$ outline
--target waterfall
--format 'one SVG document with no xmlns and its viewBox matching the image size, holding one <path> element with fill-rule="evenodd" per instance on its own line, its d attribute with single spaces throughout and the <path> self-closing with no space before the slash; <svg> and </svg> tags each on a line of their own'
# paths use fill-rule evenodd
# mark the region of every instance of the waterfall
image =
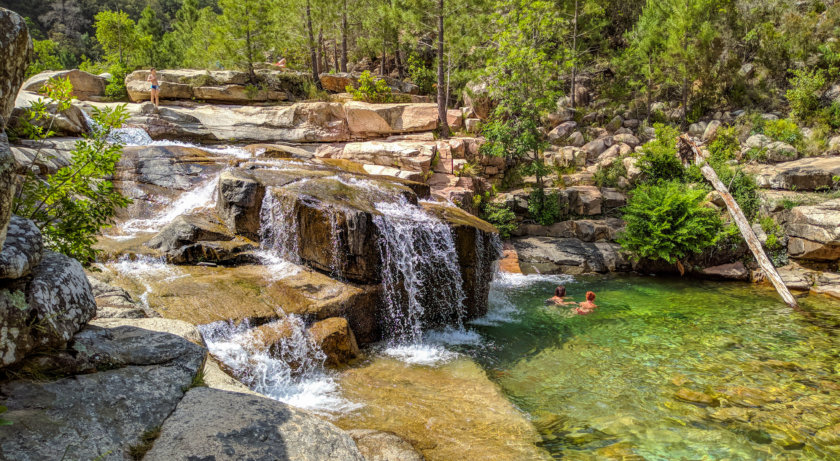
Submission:
<svg viewBox="0 0 840 461">
<path fill-rule="evenodd" d="M 374 222 L 379 231 L 379 248 L 382 264 L 382 276 L 383 298 L 387 310 L 391 339 L 395 344 L 416 344 L 421 342 L 423 322 L 427 318 L 448 318 L 454 313 L 458 328 L 462 329 L 465 316 L 463 282 L 457 262 L 457 254 L 452 233 L 447 225 L 421 208 L 403 199 L 395 203 L 377 203 L 376 208 L 381 214 L 374 217 Z"/>
<path fill-rule="evenodd" d="M 341 230 L 338 223 L 339 213 L 343 213 L 343 211 L 334 207 L 330 207 L 325 210 L 328 215 L 330 223 L 331 259 L 331 275 L 339 279 L 343 278 L 345 263 L 346 265 L 346 257 L 341 247 Z"/>
<path fill-rule="evenodd" d="M 260 211 L 260 234 L 261 248 L 271 252 L 283 259 L 299 264 L 300 262 L 299 252 L 298 219 L 295 203 L 295 198 L 284 195 L 276 196 L 274 188 L 267 188 Z"/>
<path fill-rule="evenodd" d="M 291 314 L 282 319 L 260 327 L 281 337 L 275 344 L 268 348 L 255 341 L 254 331 L 247 320 L 237 325 L 228 321 L 220 321 L 198 327 L 212 355 L 234 371 L 236 378 L 253 390 L 267 396 L 295 406 L 321 412 L 351 410 L 359 406 L 340 397 L 339 387 L 333 376 L 324 366 L 326 356 L 308 333 L 301 317 Z"/>
<path fill-rule="evenodd" d="M 219 174 L 201 184 L 194 189 L 182 194 L 155 218 L 143 219 L 132 219 L 127 221 L 120 226 L 123 231 L 128 233 L 147 232 L 159 231 L 163 227 L 179 216 L 190 212 L 206 208 L 212 208 L 215 204 L 216 196 L 216 192 L 219 180 Z"/>
</svg>

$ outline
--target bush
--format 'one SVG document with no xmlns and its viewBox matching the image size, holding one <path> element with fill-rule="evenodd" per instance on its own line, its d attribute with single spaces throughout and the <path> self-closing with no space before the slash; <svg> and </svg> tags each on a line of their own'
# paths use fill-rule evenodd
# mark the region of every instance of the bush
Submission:
<svg viewBox="0 0 840 461">
<path fill-rule="evenodd" d="M 635 189 L 629 199 L 623 218 L 627 224 L 625 230 L 619 238 L 619 243 L 637 259 L 644 258 L 675 263 L 684 259 L 689 255 L 699 253 L 717 242 L 722 227 L 722 223 L 716 211 L 703 206 L 706 190 L 688 188 L 683 184 L 675 181 L 652 184 L 644 184 Z"/>
<path fill-rule="evenodd" d="M 738 140 L 737 131 L 736 127 L 720 128 L 715 139 L 709 144 L 708 148 L 710 155 L 709 162 L 726 162 L 735 158 L 739 152 L 740 144 Z"/>
<path fill-rule="evenodd" d="M 642 156 L 639 160 L 638 165 L 646 181 L 657 182 L 662 181 L 683 180 L 685 176 L 685 169 L 677 155 L 676 140 L 679 134 L 676 128 L 661 124 L 655 124 L 656 138 L 642 146 Z"/>
<path fill-rule="evenodd" d="M 122 152 L 122 144 L 108 140 L 111 129 L 120 127 L 128 116 L 123 104 L 114 108 L 94 109 L 93 118 L 99 127 L 76 142 L 71 154 L 71 163 L 45 178 L 37 177 L 31 169 L 38 159 L 38 155 L 20 170 L 26 172 L 13 204 L 13 213 L 32 220 L 42 232 L 45 244 L 48 248 L 75 258 L 84 263 L 91 263 L 98 252 L 93 247 L 100 229 L 111 224 L 117 209 L 128 205 L 131 201 L 116 190 L 109 178 L 113 177 Z M 53 79 L 45 85 L 46 95 L 55 102 L 58 111 L 70 106 L 72 86 L 68 80 Z M 32 121 L 49 119 L 54 115 L 48 113 L 47 104 L 40 98 L 29 107 L 27 119 Z M 28 136 L 42 144 L 51 132 L 25 121 Z"/>
<path fill-rule="evenodd" d="M 621 177 L 626 177 L 627 173 L 626 169 L 621 159 L 618 159 L 606 168 L 599 168 L 594 175 L 594 182 L 599 187 L 618 187 L 618 179 Z"/>
<path fill-rule="evenodd" d="M 515 214 L 508 207 L 503 204 L 493 203 L 488 203 L 484 208 L 482 215 L 482 219 L 494 225 L 499 231 L 500 236 L 504 239 L 508 239 L 517 226 Z"/>
<path fill-rule="evenodd" d="M 559 198 L 557 192 L 553 192 L 546 194 L 543 188 L 535 188 L 530 194 L 528 202 L 528 208 L 530 216 L 539 224 L 545 226 L 550 225 L 558 221 L 561 215 L 559 204 Z"/>
<path fill-rule="evenodd" d="M 32 61 L 26 69 L 26 78 L 44 71 L 51 70 L 58 70 L 63 68 L 57 53 L 58 44 L 51 40 L 33 40 L 33 46 L 34 56 Z"/>
<path fill-rule="evenodd" d="M 792 113 L 800 120 L 808 120 L 815 112 L 819 107 L 819 93 L 826 84 L 826 79 L 823 70 L 813 70 L 809 71 L 805 69 L 794 71 L 794 77 L 789 80 L 791 87 L 786 93 Z"/>
<path fill-rule="evenodd" d="M 413 55 L 409 57 L 408 64 L 408 71 L 411 81 L 419 87 L 420 94 L 429 95 L 433 94 L 436 90 L 435 86 L 436 82 L 436 72 L 431 68 L 426 66 L 424 62 L 419 58 Z"/>
<path fill-rule="evenodd" d="M 359 84 L 358 88 L 348 85 L 346 91 L 352 94 L 355 101 L 363 101 L 373 103 L 386 103 L 391 102 L 393 98 L 391 89 L 383 79 L 376 79 L 371 75 L 370 71 L 364 71 L 359 78 Z"/>
<path fill-rule="evenodd" d="M 112 100 L 124 100 L 128 97 L 125 82 L 125 77 L 131 72 L 129 68 L 118 63 L 111 66 L 108 70 L 112 77 L 108 83 L 105 90 L 105 96 Z"/>
<path fill-rule="evenodd" d="M 763 130 L 765 135 L 774 140 L 784 142 L 793 145 L 797 145 L 802 141 L 803 137 L 802 133 L 798 125 L 790 119 L 780 119 L 766 122 Z"/>
</svg>

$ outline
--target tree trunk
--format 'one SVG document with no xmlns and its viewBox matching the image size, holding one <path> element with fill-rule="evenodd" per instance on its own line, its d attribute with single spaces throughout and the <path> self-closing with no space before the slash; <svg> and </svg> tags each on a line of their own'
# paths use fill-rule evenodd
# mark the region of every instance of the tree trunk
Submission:
<svg viewBox="0 0 840 461">
<path fill-rule="evenodd" d="M 445 89 L 444 72 L 444 0 L 438 0 L 438 41 L 437 58 L 438 62 L 437 71 L 437 95 L 438 111 L 440 131 L 440 137 L 444 139 L 448 138 L 450 134 L 447 119 L 447 115 L 446 98 L 444 94 Z"/>
<path fill-rule="evenodd" d="M 694 163 L 701 166 L 700 170 L 704 177 L 708 180 L 721 196 L 726 204 L 728 210 L 757 261 L 759 265 L 783 299 L 791 308 L 799 308 L 796 300 L 787 288 L 772 263 L 766 255 L 760 242 L 753 231 L 740 207 L 731 195 L 726 187 L 719 179 L 715 171 L 707 164 L 698 147 L 685 134 L 680 137 L 678 142 L 680 154 L 684 161 L 692 156 Z"/>
<path fill-rule="evenodd" d="M 323 71 L 323 37 L 322 30 L 320 27 L 318 37 L 316 43 L 316 62 L 319 76 Z"/>
<path fill-rule="evenodd" d="M 310 2 L 311 1 L 307 0 L 306 5 L 307 28 L 310 53 L 310 60 L 313 78 L 315 84 L 318 89 L 322 89 L 319 78 L 314 36 L 312 25 Z"/>
<path fill-rule="evenodd" d="M 578 0 L 575 0 L 574 22 L 573 31 L 573 38 L 572 51 L 573 55 L 572 70 L 572 75 L 570 89 L 571 107 L 573 110 L 576 106 L 576 81 L 577 59 L 577 49 L 576 45 L 577 39 L 578 13 Z"/>
<path fill-rule="evenodd" d="M 380 66 L 380 75 L 384 77 L 385 75 L 385 66 L 387 47 L 387 32 L 386 33 L 383 34 L 382 52 Z M 387 30 L 387 26 L 384 28 Z"/>
<path fill-rule="evenodd" d="M 347 61 L 348 57 L 347 52 L 348 45 L 347 40 L 347 31 L 348 27 L 347 22 L 347 0 L 344 0 L 342 15 L 342 48 L 340 72 L 347 72 Z"/>
<path fill-rule="evenodd" d="M 399 78 L 402 79 L 404 78 L 404 71 L 402 63 L 399 38 L 395 36 L 395 65 L 397 69 Z"/>
<path fill-rule="evenodd" d="M 257 82 L 253 66 L 252 46 L 251 33 L 249 28 L 246 32 L 246 58 L 248 62 L 248 68 L 249 80 L 254 86 Z"/>
<path fill-rule="evenodd" d="M 652 90 L 653 92 L 652 83 L 652 55 L 648 54 L 648 76 L 647 99 L 647 120 L 649 124 L 651 122 L 652 110 Z"/>
<path fill-rule="evenodd" d="M 336 73 L 340 71 L 339 58 L 338 43 L 336 39 L 333 39 L 333 54 L 334 68 Z"/>
</svg>

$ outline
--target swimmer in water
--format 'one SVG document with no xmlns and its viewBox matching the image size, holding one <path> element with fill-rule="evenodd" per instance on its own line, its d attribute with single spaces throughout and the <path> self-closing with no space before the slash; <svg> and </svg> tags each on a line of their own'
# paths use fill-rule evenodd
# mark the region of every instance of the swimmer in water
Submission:
<svg viewBox="0 0 840 461">
<path fill-rule="evenodd" d="M 577 303 L 571 302 L 566 302 L 564 298 L 566 297 L 566 291 L 565 286 L 561 285 L 555 288 L 554 296 L 546 300 L 546 304 L 564 305 L 573 304 Z"/>
<path fill-rule="evenodd" d="M 581 303 L 575 308 L 572 310 L 577 314 L 582 315 L 586 315 L 592 313 L 597 307 L 594 302 L 596 296 L 594 292 L 588 291 L 586 294 L 586 301 Z"/>
</svg>

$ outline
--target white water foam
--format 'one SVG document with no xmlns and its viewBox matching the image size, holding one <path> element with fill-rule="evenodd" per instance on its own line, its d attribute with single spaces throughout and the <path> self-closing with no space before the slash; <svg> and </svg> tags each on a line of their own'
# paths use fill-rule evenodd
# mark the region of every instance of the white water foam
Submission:
<svg viewBox="0 0 840 461">
<path fill-rule="evenodd" d="M 302 267 L 280 257 L 274 253 L 266 250 L 259 250 L 254 253 L 264 267 L 268 275 L 267 278 L 270 281 L 277 281 L 298 274 L 302 269 Z"/>
<path fill-rule="evenodd" d="M 120 226 L 121 230 L 128 233 L 147 232 L 159 231 L 163 227 L 171 222 L 180 215 L 199 210 L 214 207 L 216 200 L 216 192 L 219 180 L 219 176 L 217 175 L 201 184 L 197 187 L 182 194 L 155 218 L 143 219 L 132 219 L 127 221 Z"/>
<path fill-rule="evenodd" d="M 189 276 L 180 271 L 174 266 L 166 263 L 162 258 L 156 258 L 148 256 L 139 256 L 133 259 L 127 256 L 123 256 L 116 262 L 112 264 L 112 268 L 119 274 L 124 277 L 132 279 L 137 283 L 144 286 L 144 292 L 139 296 L 139 300 L 147 309 L 151 309 L 148 298 L 152 291 L 151 280 L 173 280 L 179 278 Z"/>
<path fill-rule="evenodd" d="M 419 344 L 400 344 L 387 347 L 381 351 L 385 355 L 394 358 L 409 364 L 429 366 L 440 365 L 449 361 L 457 357 L 457 353 L 447 350 L 444 346 L 418 343 Z"/>
<path fill-rule="evenodd" d="M 247 320 L 235 326 L 232 322 L 218 322 L 198 327 L 211 353 L 234 371 L 237 378 L 255 391 L 272 398 L 298 407 L 325 414 L 350 411 L 362 407 L 341 397 L 339 385 L 333 373 L 324 368 L 325 355 L 307 333 L 302 318 L 290 314 L 282 320 L 268 324 L 268 328 L 278 328 L 287 333 L 286 337 L 279 341 L 278 346 L 267 350 L 263 347 L 255 347 Z"/>
</svg>

